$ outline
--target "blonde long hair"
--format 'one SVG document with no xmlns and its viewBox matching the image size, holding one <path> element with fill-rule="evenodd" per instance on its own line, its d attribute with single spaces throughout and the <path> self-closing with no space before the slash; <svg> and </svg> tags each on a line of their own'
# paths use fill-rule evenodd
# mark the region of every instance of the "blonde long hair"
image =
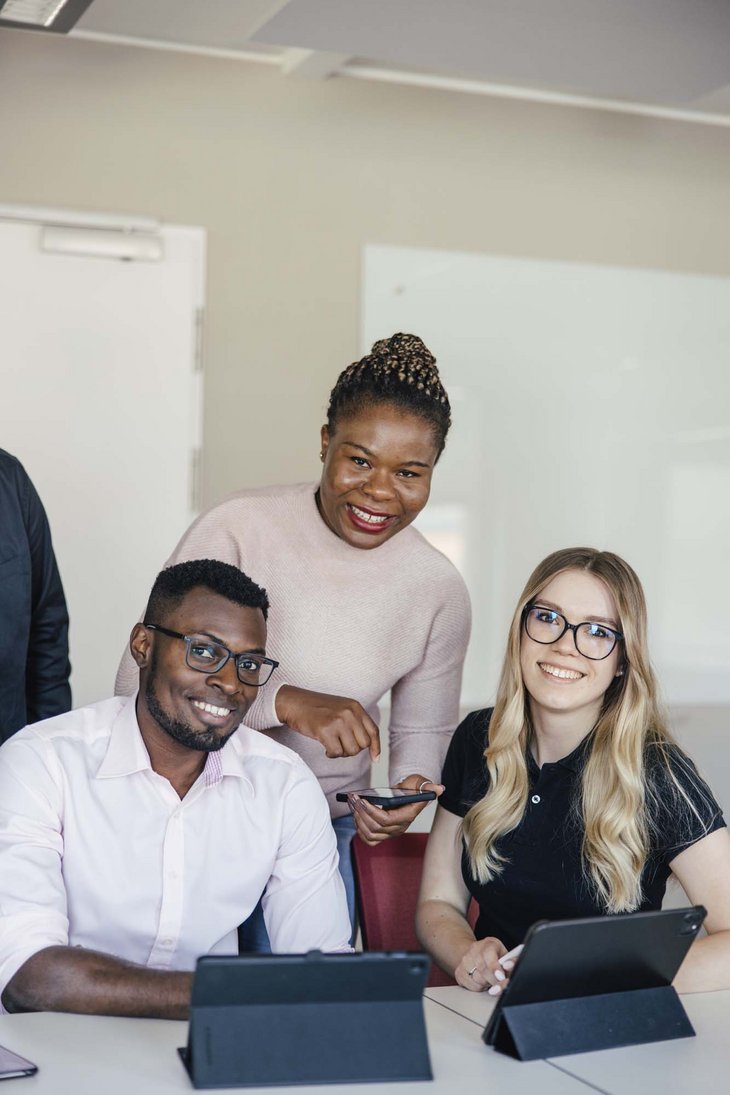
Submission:
<svg viewBox="0 0 730 1095">
<path fill-rule="evenodd" d="M 495 846 L 499 838 L 517 827 L 524 815 L 529 790 L 526 753 L 531 733 L 527 700 L 520 664 L 523 613 L 555 575 L 571 570 L 587 571 L 599 578 L 613 595 L 619 614 L 618 625 L 624 636 L 622 671 L 607 689 L 598 721 L 593 729 L 590 750 L 583 772 L 579 809 L 584 829 L 582 852 L 584 871 L 597 897 L 608 913 L 628 912 L 641 905 L 641 876 L 650 848 L 652 788 L 646 777 L 647 752 L 652 748 L 677 792 L 679 807 L 698 814 L 672 772 L 669 753 L 677 748 L 662 716 L 657 697 L 657 685 L 648 657 L 646 604 L 641 584 L 633 569 L 617 555 L 588 548 L 572 548 L 554 552 L 539 564 L 526 583 L 513 618 L 484 756 L 489 777 L 488 793 L 466 813 L 462 829 L 474 877 L 485 884 L 501 872 L 505 860 Z"/>
</svg>

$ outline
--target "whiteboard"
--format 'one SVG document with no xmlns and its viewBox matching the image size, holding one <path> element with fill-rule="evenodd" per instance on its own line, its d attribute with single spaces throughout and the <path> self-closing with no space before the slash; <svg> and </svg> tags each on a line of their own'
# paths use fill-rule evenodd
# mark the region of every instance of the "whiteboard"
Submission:
<svg viewBox="0 0 730 1095">
<path fill-rule="evenodd" d="M 667 703 L 693 705 L 730 703 L 730 617 L 727 572 L 730 561 L 730 279 L 590 265 L 373 245 L 364 250 L 363 348 L 398 329 L 420 334 L 436 355 L 453 405 L 454 428 L 435 476 L 431 500 L 418 525 L 462 570 L 472 595 L 475 623 L 465 674 L 464 705 L 473 706 L 493 700 L 509 622 L 518 595 L 534 565 L 552 550 L 582 543 L 620 553 L 637 569 L 648 598 L 652 654 Z"/>
<path fill-rule="evenodd" d="M 132 626 L 142 610 L 156 571 L 196 512 L 195 488 L 201 442 L 201 378 L 197 348 L 204 295 L 205 235 L 200 228 L 164 227 L 157 233 L 163 257 L 158 261 L 133 261 L 42 252 L 42 224 L 0 222 L 0 310 L 3 352 L 0 356 L 0 446 L 21 459 L 46 507 L 70 613 L 73 706 L 112 696 L 116 666 Z"/>
</svg>

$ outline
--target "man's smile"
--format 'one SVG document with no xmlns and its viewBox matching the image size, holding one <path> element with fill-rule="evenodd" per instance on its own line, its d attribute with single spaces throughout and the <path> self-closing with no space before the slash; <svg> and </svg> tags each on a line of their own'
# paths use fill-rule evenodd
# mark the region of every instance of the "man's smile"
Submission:
<svg viewBox="0 0 730 1095">
<path fill-rule="evenodd" d="M 223 721 L 229 718 L 231 714 L 235 712 L 236 708 L 232 708 L 228 706 L 215 705 L 208 702 L 192 698 L 191 703 L 194 708 L 200 712 L 214 719 Z"/>
</svg>

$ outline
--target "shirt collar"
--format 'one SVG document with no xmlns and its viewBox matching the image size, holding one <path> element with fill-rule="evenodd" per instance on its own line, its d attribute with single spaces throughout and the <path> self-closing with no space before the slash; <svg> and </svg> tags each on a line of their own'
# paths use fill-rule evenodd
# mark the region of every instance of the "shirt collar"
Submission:
<svg viewBox="0 0 730 1095">
<path fill-rule="evenodd" d="M 253 751 L 251 738 L 252 734 L 255 740 L 258 736 L 257 732 L 251 730 L 242 723 L 220 752 L 209 755 L 206 770 L 211 761 L 216 760 L 220 766 L 220 775 L 215 783 L 224 776 L 232 776 L 246 781 L 253 795 L 255 791 L 253 783 L 246 772 L 246 756 Z"/>
<path fill-rule="evenodd" d="M 571 753 L 555 762 L 551 763 L 542 767 L 560 767 L 574 774 L 581 772 L 587 760 L 592 740 L 592 730 L 581 741 Z M 527 753 L 527 760 L 528 770 L 535 775 L 541 771 L 535 760 L 528 742 Z"/>
<path fill-rule="evenodd" d="M 129 775 L 141 771 L 151 769 L 150 759 L 139 729 L 136 714 L 136 694 L 125 701 L 113 723 L 106 753 L 96 773 L 96 778 L 102 779 Z"/>
<path fill-rule="evenodd" d="M 151 762 L 139 728 L 136 713 L 136 694 L 125 701 L 112 724 L 108 747 L 95 776 L 99 779 L 127 776 L 140 771 L 151 770 Z M 237 731 L 221 750 L 208 754 L 203 772 L 205 786 L 213 786 L 220 782 L 224 776 L 233 776 L 245 780 L 253 792 L 253 785 L 245 772 L 245 753 L 251 749 Z"/>
</svg>

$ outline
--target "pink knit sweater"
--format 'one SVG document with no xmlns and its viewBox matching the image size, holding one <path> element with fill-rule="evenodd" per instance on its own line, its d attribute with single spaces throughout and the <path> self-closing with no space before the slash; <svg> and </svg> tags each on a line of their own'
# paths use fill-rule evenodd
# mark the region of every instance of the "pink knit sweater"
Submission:
<svg viewBox="0 0 730 1095">
<path fill-rule="evenodd" d="M 366 749 L 354 757 L 328 759 L 321 744 L 280 725 L 275 712 L 276 693 L 282 683 L 357 699 L 379 725 L 379 702 L 390 692 L 389 756 L 391 785 L 413 772 L 438 779 L 445 752 L 457 721 L 462 668 L 470 630 L 470 604 L 464 582 L 450 562 L 410 526 L 373 550 L 356 549 L 339 539 L 321 519 L 314 499 L 315 483 L 240 491 L 201 516 L 184 535 L 168 563 L 198 558 L 216 558 L 236 565 L 267 590 L 270 601 L 267 653 L 282 663 L 247 715 L 247 724 L 270 735 L 302 756 L 319 778 L 334 817 L 347 813 L 347 806 L 334 800 L 335 793 L 369 786 L 370 760 Z M 116 682 L 116 693 L 131 694 L 137 686 L 137 669 L 127 651 L 121 663 Z"/>
</svg>

